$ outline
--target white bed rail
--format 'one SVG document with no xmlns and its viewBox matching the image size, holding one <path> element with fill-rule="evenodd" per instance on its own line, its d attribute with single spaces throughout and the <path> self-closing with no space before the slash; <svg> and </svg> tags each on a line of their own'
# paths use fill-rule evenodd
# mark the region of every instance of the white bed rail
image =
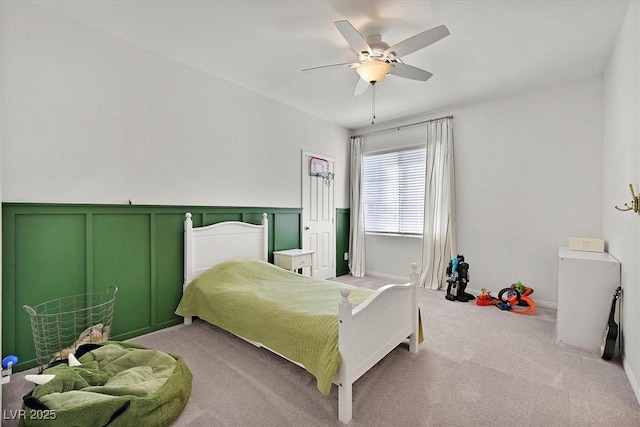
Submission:
<svg viewBox="0 0 640 427">
<path fill-rule="evenodd" d="M 361 376 L 402 342 L 409 338 L 410 351 L 414 353 L 418 352 L 418 302 L 417 295 L 418 279 L 417 264 L 412 263 L 409 283 L 402 285 L 387 285 L 378 289 L 354 310 L 349 298 L 349 288 L 341 289 L 342 299 L 339 305 L 339 346 L 341 361 L 338 373 L 339 420 L 347 424 L 352 418 L 352 384 Z"/>
</svg>

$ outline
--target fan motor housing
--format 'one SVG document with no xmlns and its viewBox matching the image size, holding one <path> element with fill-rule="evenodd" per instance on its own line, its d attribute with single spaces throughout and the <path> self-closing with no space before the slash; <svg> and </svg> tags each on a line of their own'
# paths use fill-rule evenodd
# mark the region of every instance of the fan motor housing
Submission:
<svg viewBox="0 0 640 427">
<path fill-rule="evenodd" d="M 367 41 L 372 52 L 370 55 L 367 51 L 366 53 L 366 57 L 380 58 L 384 58 L 384 53 L 390 46 L 382 40 L 381 35 L 377 34 L 372 35 L 368 36 Z"/>
</svg>

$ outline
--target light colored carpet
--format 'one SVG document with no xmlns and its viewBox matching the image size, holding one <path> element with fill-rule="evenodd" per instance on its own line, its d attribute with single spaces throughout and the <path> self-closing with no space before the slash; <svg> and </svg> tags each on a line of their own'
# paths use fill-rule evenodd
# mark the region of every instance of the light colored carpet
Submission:
<svg viewBox="0 0 640 427">
<path fill-rule="evenodd" d="M 354 384 L 353 426 L 640 426 L 640 409 L 618 359 L 604 361 L 596 354 L 555 342 L 556 312 L 550 308 L 538 308 L 533 315 L 518 315 L 490 307 L 477 306 L 474 301 L 467 303 L 446 301 L 444 292 L 419 289 L 425 337 L 418 354 L 411 354 L 405 346 L 398 347 Z M 263 349 L 257 348 L 205 322 L 197 321 L 191 326 L 180 325 L 130 340 L 148 347 L 183 356 L 194 375 L 191 400 L 173 426 L 340 426 L 337 416 L 337 390 L 335 385 L 327 396 L 317 390 L 314 378 L 301 368 Z M 10 384 L 3 386 L 3 409 L 19 409 L 21 396 L 31 389 L 20 373 L 13 376 Z M 345 276 L 335 280 L 373 288 L 381 286 L 385 281 L 368 277 L 360 280 Z M 17 425 L 12 421 L 4 420 L 3 425 Z"/>
</svg>

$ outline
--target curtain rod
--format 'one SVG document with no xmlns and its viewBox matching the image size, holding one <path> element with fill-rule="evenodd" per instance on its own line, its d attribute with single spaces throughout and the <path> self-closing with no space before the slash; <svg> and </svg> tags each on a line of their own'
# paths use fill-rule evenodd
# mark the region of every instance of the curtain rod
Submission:
<svg viewBox="0 0 640 427">
<path fill-rule="evenodd" d="M 403 128 L 415 126 L 417 125 L 429 123 L 435 121 L 444 119 L 453 118 L 453 115 L 450 115 L 437 118 L 422 121 L 403 125 L 397 126 L 390 128 L 383 129 L 367 132 L 358 135 L 354 135 L 351 137 L 361 137 L 363 136 L 395 130 L 399 130 Z"/>
</svg>

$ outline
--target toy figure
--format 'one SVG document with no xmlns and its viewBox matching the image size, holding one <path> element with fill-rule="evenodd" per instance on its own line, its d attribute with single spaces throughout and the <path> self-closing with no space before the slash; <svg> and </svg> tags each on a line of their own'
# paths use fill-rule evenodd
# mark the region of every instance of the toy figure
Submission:
<svg viewBox="0 0 640 427">
<path fill-rule="evenodd" d="M 471 299 L 476 299 L 473 295 L 465 292 L 469 278 L 468 270 L 469 268 L 469 264 L 465 262 L 465 259 L 463 255 L 458 255 L 457 257 L 452 259 L 447 268 L 446 273 L 449 277 L 447 280 L 448 283 L 446 299 L 452 301 L 456 301 L 467 302 Z"/>
<path fill-rule="evenodd" d="M 480 292 L 477 298 L 476 303 L 478 305 L 485 306 L 494 304 L 493 303 L 493 299 L 489 290 L 485 288 L 481 288 Z"/>
</svg>

